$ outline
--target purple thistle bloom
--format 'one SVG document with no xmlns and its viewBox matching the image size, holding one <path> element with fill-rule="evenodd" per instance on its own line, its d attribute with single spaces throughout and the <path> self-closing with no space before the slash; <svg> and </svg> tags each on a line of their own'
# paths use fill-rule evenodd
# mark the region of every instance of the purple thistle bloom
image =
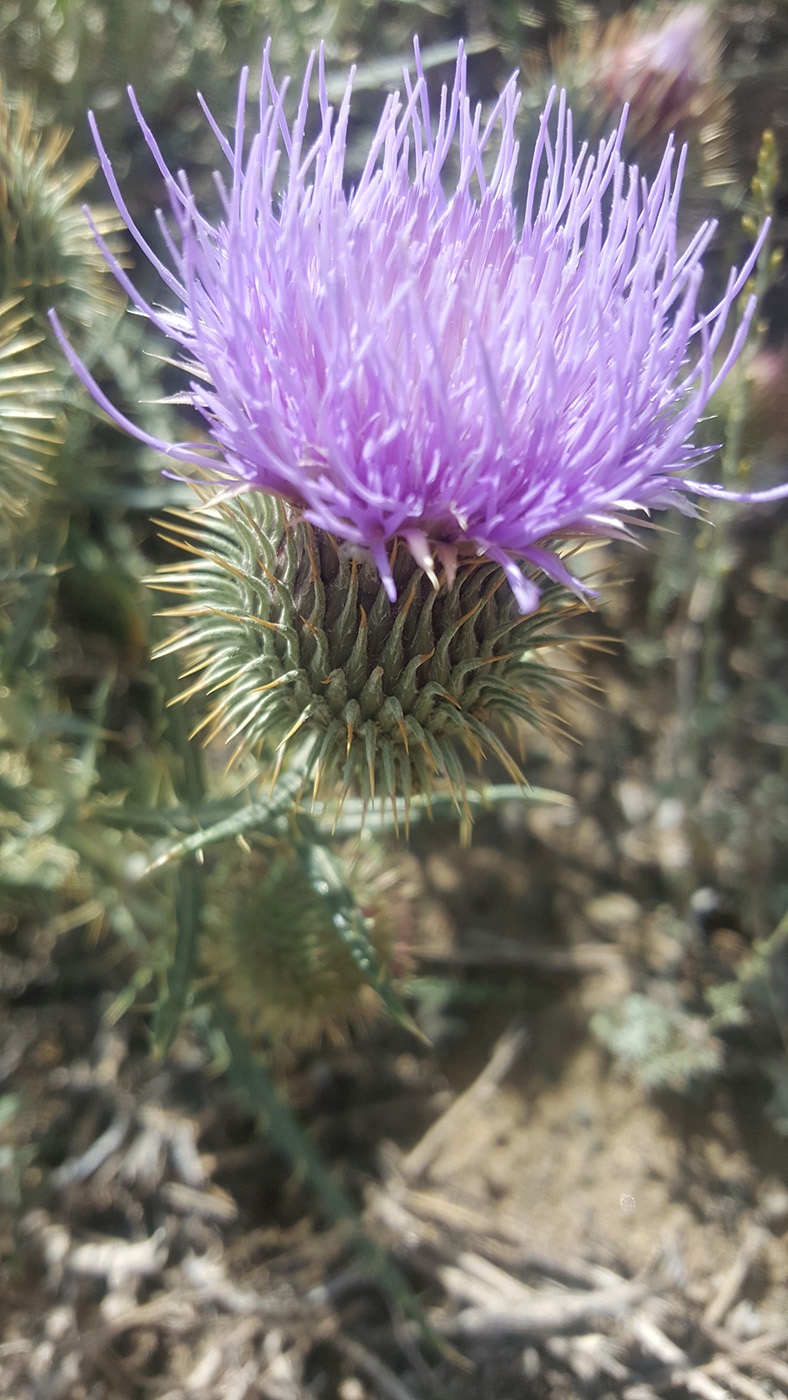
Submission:
<svg viewBox="0 0 788 1400">
<path fill-rule="evenodd" d="M 349 194 L 343 185 L 352 75 L 336 115 L 327 99 L 322 50 L 318 59 L 320 134 L 306 142 L 311 58 L 293 123 L 288 126 L 265 48 L 257 131 L 243 156 L 247 71 L 241 77 L 234 144 L 228 142 L 202 104 L 230 170 L 229 185 L 216 176 L 223 215 L 213 224 L 198 211 L 185 174 L 171 175 L 130 90 L 133 108 L 168 191 L 172 221 L 158 214 L 166 261 L 157 256 L 131 218 L 91 115 L 101 165 L 121 215 L 178 306 L 172 311 L 147 304 L 96 232 L 114 274 L 138 309 L 180 349 L 189 387 L 182 397 L 205 418 L 212 443 L 166 443 L 148 435 L 115 410 L 59 334 L 77 374 L 117 424 L 180 463 L 218 468 L 245 487 L 280 494 L 309 522 L 372 554 L 389 594 L 395 595 L 388 547 L 399 536 L 432 578 L 437 557 L 451 581 L 460 557 L 485 555 L 504 569 L 523 612 L 537 605 L 538 591 L 516 562 L 527 562 L 572 587 L 580 587 L 545 541 L 578 534 L 621 535 L 628 511 L 674 506 L 692 512 L 686 493 L 727 495 L 686 477 L 702 453 L 689 442 L 695 425 L 742 348 L 754 307 L 752 301 L 717 360 L 728 314 L 752 270 L 765 230 L 741 271 L 731 270 L 722 301 L 707 313 L 697 309 L 703 258 L 716 226 L 705 222 L 683 250 L 677 246 L 677 213 L 684 159 L 670 143 L 650 189 L 619 155 L 625 119 L 595 154 L 573 150 L 571 116 L 561 95 L 550 136 L 552 97 L 541 123 L 522 214 L 511 202 L 518 150 L 513 130 L 519 99 L 513 76 L 483 126 L 466 93 L 466 59 L 460 47 L 452 91 L 443 90 L 437 124 L 433 124 L 416 43 L 416 79 L 387 100 L 360 179 Z M 786 486 L 735 500 L 776 499 L 788 493 Z M 497 153 L 488 179 L 482 159 L 494 139 Z M 449 194 L 442 184 L 448 165 L 457 171 Z"/>
</svg>

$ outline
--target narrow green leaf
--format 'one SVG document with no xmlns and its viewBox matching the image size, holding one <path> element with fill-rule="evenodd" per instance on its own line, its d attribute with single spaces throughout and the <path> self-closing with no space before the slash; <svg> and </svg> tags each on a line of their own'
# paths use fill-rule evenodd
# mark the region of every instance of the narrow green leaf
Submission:
<svg viewBox="0 0 788 1400">
<path fill-rule="evenodd" d="M 404 828 L 406 816 L 411 824 L 430 814 L 434 817 L 452 817 L 457 812 L 454 800 L 449 792 L 433 791 L 428 798 L 425 794 L 413 794 L 406 803 L 401 797 L 385 808 L 374 808 L 362 798 L 346 798 L 338 818 L 333 817 L 330 807 L 316 818 L 321 825 L 330 824 L 333 835 L 343 835 L 357 832 L 362 818 L 371 830 L 391 830 Z M 488 784 L 478 790 L 466 789 L 465 796 L 468 806 L 476 810 L 492 810 L 503 802 L 515 801 L 528 805 L 548 804 L 572 807 L 575 799 L 558 791 L 531 786 L 523 787 L 515 783 Z"/>
<path fill-rule="evenodd" d="M 227 1072 L 233 1090 L 249 1111 L 266 1123 L 271 1143 L 291 1164 L 300 1177 L 315 1193 L 322 1207 L 333 1219 L 349 1222 L 355 1246 L 365 1268 L 392 1300 L 400 1312 L 417 1323 L 424 1341 L 445 1352 L 445 1345 L 432 1331 L 420 1303 L 394 1261 L 369 1235 L 356 1208 L 322 1158 L 314 1143 L 297 1119 L 263 1064 L 255 1058 L 232 1013 L 219 999 L 212 1004 L 212 1021 L 226 1047 Z"/>
<path fill-rule="evenodd" d="M 232 839 L 248 831 L 269 829 L 294 809 L 303 781 L 302 775 L 296 771 L 279 775 L 274 793 L 268 798 L 251 803 L 204 830 L 194 832 L 173 845 L 154 860 L 149 866 L 146 873 L 150 873 L 172 862 L 201 851 L 207 847 L 222 841 Z"/>
<path fill-rule="evenodd" d="M 312 887 L 325 901 L 336 929 L 362 974 L 380 998 L 387 1012 L 397 1024 L 424 1041 L 425 1037 L 395 991 L 381 964 L 377 953 L 367 933 L 367 921 L 353 894 L 345 884 L 341 862 L 321 840 L 314 825 L 303 816 L 296 822 L 303 839 L 295 844 L 299 861 Z"/>
<path fill-rule="evenodd" d="M 154 1052 L 158 1055 L 164 1054 L 174 1039 L 192 987 L 196 968 L 203 903 L 203 871 L 194 858 L 183 861 L 177 873 L 175 901 L 176 939 L 174 953 L 166 974 L 166 994 L 156 1007 L 152 1031 Z"/>
</svg>

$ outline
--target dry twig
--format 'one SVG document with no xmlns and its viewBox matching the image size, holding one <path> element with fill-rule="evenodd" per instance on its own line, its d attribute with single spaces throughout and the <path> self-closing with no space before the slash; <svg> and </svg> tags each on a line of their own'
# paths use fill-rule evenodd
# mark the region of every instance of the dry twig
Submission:
<svg viewBox="0 0 788 1400">
<path fill-rule="evenodd" d="M 376 1388 L 376 1394 L 389 1400 L 417 1400 L 412 1391 L 376 1356 L 358 1341 L 342 1334 L 337 1334 L 333 1342 L 352 1364 L 364 1373 Z"/>
<path fill-rule="evenodd" d="M 752 1266 L 763 1249 L 766 1233 L 762 1227 L 755 1225 L 749 1230 L 733 1264 L 723 1277 L 714 1295 L 704 1311 L 702 1323 L 705 1329 L 716 1329 L 736 1302 Z"/>
<path fill-rule="evenodd" d="M 425 1175 L 436 1158 L 454 1135 L 462 1135 L 479 1113 L 483 1104 L 489 1100 L 522 1051 L 527 1041 L 527 1031 L 513 1024 L 500 1037 L 486 1066 L 464 1093 L 460 1095 L 430 1128 L 402 1162 L 401 1170 L 407 1180 L 414 1181 Z"/>
<path fill-rule="evenodd" d="M 582 1292 L 567 1292 L 530 1290 L 528 1302 L 517 1309 L 479 1305 L 467 1308 L 454 1318 L 432 1319 L 434 1325 L 442 1334 L 458 1338 L 468 1338 L 518 1336 L 543 1337 L 586 1325 L 601 1317 L 619 1317 L 641 1302 L 648 1292 L 648 1284 L 636 1281 L 621 1286 Z M 460 1293 L 459 1280 L 451 1276 L 452 1292 Z M 472 1284 L 466 1277 L 464 1283 L 469 1295 L 473 1294 Z"/>
</svg>

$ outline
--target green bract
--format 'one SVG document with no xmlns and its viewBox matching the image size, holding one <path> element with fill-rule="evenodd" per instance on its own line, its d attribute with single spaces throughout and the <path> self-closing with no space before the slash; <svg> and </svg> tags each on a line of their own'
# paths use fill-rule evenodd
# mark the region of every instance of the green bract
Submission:
<svg viewBox="0 0 788 1400">
<path fill-rule="evenodd" d="M 496 724 L 519 742 L 517 722 L 556 723 L 545 701 L 565 677 L 540 653 L 556 641 L 555 623 L 579 605 L 561 586 L 547 586 L 541 610 L 523 618 L 501 568 L 485 559 L 463 562 L 451 586 L 443 578 L 436 589 L 405 548 L 394 550 L 391 561 L 398 597 L 392 604 L 372 559 L 352 557 L 328 534 L 289 518 L 282 503 L 258 492 L 207 501 L 197 514 L 180 514 L 178 543 L 192 555 L 188 562 L 165 571 L 158 585 L 187 595 L 187 600 L 169 611 L 187 622 L 162 650 L 187 652 L 191 681 L 182 698 L 199 693 L 211 697 L 211 709 L 198 728 L 239 748 L 277 750 L 276 774 L 285 758 L 297 754 L 315 796 L 343 798 L 352 791 L 369 802 L 430 792 L 436 780 L 446 779 L 459 808 L 467 783 L 461 755 L 464 749 L 479 765 L 486 754 L 495 755 L 516 782 L 524 779 Z"/>
</svg>

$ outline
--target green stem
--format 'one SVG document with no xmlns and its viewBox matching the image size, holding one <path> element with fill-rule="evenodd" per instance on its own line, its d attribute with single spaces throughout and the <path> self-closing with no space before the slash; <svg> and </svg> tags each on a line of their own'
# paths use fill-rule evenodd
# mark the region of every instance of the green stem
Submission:
<svg viewBox="0 0 788 1400">
<path fill-rule="evenodd" d="M 393 1301 L 402 1314 L 416 1322 L 423 1340 L 433 1347 L 443 1350 L 442 1344 L 430 1328 L 421 1305 L 403 1274 L 386 1251 L 371 1239 L 356 1208 L 322 1158 L 311 1139 L 299 1122 L 263 1064 L 254 1057 L 230 1010 L 217 997 L 211 1007 L 212 1020 L 226 1046 L 229 1080 L 237 1096 L 254 1115 L 265 1122 L 273 1145 L 293 1166 L 300 1176 L 315 1193 L 323 1209 L 335 1220 L 347 1222 L 351 1228 L 354 1244 L 366 1270 Z"/>
</svg>

